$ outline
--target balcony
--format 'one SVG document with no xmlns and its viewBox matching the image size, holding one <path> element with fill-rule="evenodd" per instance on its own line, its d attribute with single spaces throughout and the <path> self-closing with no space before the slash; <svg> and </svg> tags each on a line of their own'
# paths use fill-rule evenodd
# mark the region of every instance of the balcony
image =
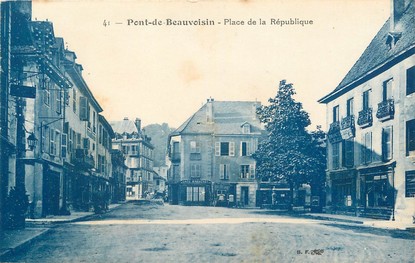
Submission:
<svg viewBox="0 0 415 263">
<path fill-rule="evenodd" d="M 94 159 L 92 155 L 88 155 L 88 151 L 85 149 L 75 149 L 75 155 L 72 155 L 72 163 L 78 166 L 82 169 L 88 169 L 93 168 L 95 167 L 95 163 Z"/>
<path fill-rule="evenodd" d="M 341 128 L 340 132 L 342 139 L 349 139 L 354 137 L 355 135 L 355 120 L 354 115 L 350 115 L 343 118 L 342 119 L 341 124 Z"/>
<path fill-rule="evenodd" d="M 342 139 L 342 137 L 340 131 L 340 122 L 338 121 L 331 123 L 330 126 L 328 133 L 328 138 L 331 144 L 332 143 L 336 143 L 341 141 Z"/>
<path fill-rule="evenodd" d="M 394 118 L 394 100 L 392 99 L 388 99 L 378 104 L 378 109 L 376 115 L 376 116 L 381 122 Z"/>
<path fill-rule="evenodd" d="M 358 121 L 357 119 L 357 124 L 362 128 L 368 127 L 372 125 L 373 121 L 373 117 L 372 108 L 366 108 L 368 109 L 363 109 L 363 110 L 359 112 Z"/>
</svg>

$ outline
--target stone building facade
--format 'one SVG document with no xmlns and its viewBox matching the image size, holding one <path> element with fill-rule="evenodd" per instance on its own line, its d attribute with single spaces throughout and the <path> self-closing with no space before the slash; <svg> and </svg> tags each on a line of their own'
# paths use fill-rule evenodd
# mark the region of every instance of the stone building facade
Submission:
<svg viewBox="0 0 415 263">
<path fill-rule="evenodd" d="M 256 109 L 260 104 L 256 102 L 228 101 L 216 101 L 209 99 L 203 106 L 175 131 L 169 135 L 168 154 L 169 164 L 168 185 L 169 201 L 173 204 L 196 205 L 209 205 L 240 206 L 253 207 L 256 203 L 256 193 L 258 186 L 255 174 L 255 161 L 251 156 L 258 146 L 258 142 L 263 134 L 263 129 L 256 115 Z"/>
<path fill-rule="evenodd" d="M 411 222 L 415 212 L 415 68 L 415 10 L 413 1 L 393 0 L 392 5 L 391 16 L 374 38 L 362 55 L 335 90 L 318 101 L 327 105 L 328 140 L 327 205 L 328 211 L 332 211 L 370 217 L 391 219 Z"/>
<path fill-rule="evenodd" d="M 136 200 L 148 197 L 154 192 L 153 183 L 154 170 L 153 169 L 153 153 L 154 147 L 151 143 L 151 138 L 146 135 L 145 134 L 141 127 L 141 120 L 137 118 L 134 122 L 125 117 L 122 121 L 112 121 L 111 124 L 115 133 L 115 137 L 112 142 L 114 150 L 120 150 L 125 156 L 125 164 L 127 168 L 125 173 L 126 191 L 126 200 Z"/>
</svg>

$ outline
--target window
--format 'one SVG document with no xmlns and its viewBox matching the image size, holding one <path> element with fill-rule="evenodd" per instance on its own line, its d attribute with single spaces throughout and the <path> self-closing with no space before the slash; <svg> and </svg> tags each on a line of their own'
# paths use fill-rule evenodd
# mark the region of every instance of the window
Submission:
<svg viewBox="0 0 415 263">
<path fill-rule="evenodd" d="M 352 138 L 348 139 L 343 141 L 343 166 L 346 167 L 353 167 L 354 165 L 354 139 Z"/>
<path fill-rule="evenodd" d="M 43 100 L 44 104 L 49 106 L 50 104 L 50 84 L 51 86 L 50 82 L 46 82 L 45 85 L 45 89 L 43 91 Z"/>
<path fill-rule="evenodd" d="M 65 89 L 64 92 L 64 100 L 65 106 L 69 106 L 69 100 L 70 98 L 69 91 Z"/>
<path fill-rule="evenodd" d="M 339 107 L 338 105 L 334 107 L 333 108 L 333 123 L 336 122 L 340 121 L 339 120 Z"/>
<path fill-rule="evenodd" d="M 191 202 L 204 202 L 205 200 L 205 191 L 204 187 L 187 187 L 186 190 L 186 201 Z"/>
<path fill-rule="evenodd" d="M 253 165 L 241 165 L 240 168 L 241 172 L 240 177 L 243 179 L 254 179 L 255 177 L 255 166 Z"/>
<path fill-rule="evenodd" d="M 411 120 L 406 122 L 406 132 L 407 150 L 407 156 L 415 156 L 415 119 Z"/>
<path fill-rule="evenodd" d="M 336 143 L 333 143 L 332 146 L 332 168 L 334 169 L 338 169 L 340 165 L 340 142 Z"/>
<path fill-rule="evenodd" d="M 196 141 L 190 141 L 190 152 L 193 153 L 199 153 L 201 152 L 200 143 Z"/>
<path fill-rule="evenodd" d="M 220 179 L 224 180 L 228 180 L 229 178 L 229 165 L 225 164 L 220 164 L 220 172 L 219 170 L 220 175 Z"/>
<path fill-rule="evenodd" d="M 138 153 L 138 145 L 131 145 L 131 154 L 133 155 L 137 155 Z"/>
<path fill-rule="evenodd" d="M 382 95 L 383 101 L 385 101 L 391 98 L 393 93 L 393 79 L 389 79 L 383 83 L 383 90 Z"/>
<path fill-rule="evenodd" d="M 80 111 L 79 116 L 81 121 L 87 121 L 89 119 L 88 116 L 88 102 L 86 97 L 80 97 Z"/>
<path fill-rule="evenodd" d="M 406 87 L 406 95 L 409 95 L 415 92 L 415 66 L 410 68 L 406 71 L 407 75 L 406 80 L 407 80 Z"/>
<path fill-rule="evenodd" d="M 81 134 L 80 133 L 76 133 L 76 146 L 77 144 L 76 148 L 80 149 L 81 147 L 81 142 L 82 138 L 81 140 Z"/>
<path fill-rule="evenodd" d="M 355 114 L 353 114 L 354 110 L 354 100 L 355 99 L 351 98 L 347 100 L 347 116 L 351 116 Z"/>
<path fill-rule="evenodd" d="M 222 142 L 220 145 L 220 155 L 223 156 L 228 156 L 229 154 L 229 142 Z"/>
<path fill-rule="evenodd" d="M 66 133 L 65 135 L 63 132 L 61 142 L 61 154 L 62 158 L 66 158 L 67 156 L 67 149 L 68 145 L 67 141 L 68 137 Z"/>
<path fill-rule="evenodd" d="M 392 126 L 388 126 L 390 127 L 384 127 L 382 131 L 382 157 L 384 161 L 387 161 L 392 159 L 392 139 L 393 141 L 392 132 Z"/>
<path fill-rule="evenodd" d="M 50 145 L 49 154 L 54 156 L 55 154 L 56 156 L 56 152 L 55 137 L 55 130 L 53 129 L 48 130 L 50 131 L 49 133 Z"/>
<path fill-rule="evenodd" d="M 405 197 L 415 197 L 415 171 L 407 171 L 405 175 Z"/>
<path fill-rule="evenodd" d="M 96 113 L 97 112 L 93 111 L 93 118 L 92 129 L 93 133 L 96 133 Z"/>
<path fill-rule="evenodd" d="M 201 164 L 191 164 L 191 172 L 190 177 L 194 178 L 198 178 L 201 177 Z"/>
<path fill-rule="evenodd" d="M 244 134 L 248 134 L 252 131 L 249 130 L 251 130 L 250 128 L 250 124 L 246 123 L 244 125 L 243 123 L 242 129 L 242 133 Z"/>
<path fill-rule="evenodd" d="M 363 92 L 363 104 L 362 106 L 363 110 L 368 110 L 370 107 L 370 91 L 372 90 L 365 90 L 367 91 Z"/>
<path fill-rule="evenodd" d="M 241 142 L 240 155 L 243 156 L 248 156 L 249 154 L 249 149 L 248 145 L 249 146 L 247 142 Z"/>
<path fill-rule="evenodd" d="M 216 142 L 215 145 L 215 155 L 218 156 L 234 156 L 235 154 L 235 143 L 233 142 Z"/>
<path fill-rule="evenodd" d="M 370 132 L 363 134 L 362 138 L 361 155 L 361 163 L 364 164 L 368 164 L 372 162 L 372 133 Z"/>
<path fill-rule="evenodd" d="M 77 107 L 77 93 L 75 88 L 71 89 L 73 90 L 72 99 L 73 112 L 76 113 Z"/>
<path fill-rule="evenodd" d="M 56 96 L 56 112 L 59 114 L 61 114 L 62 110 L 62 93 L 61 89 L 57 89 L 55 90 Z"/>
</svg>

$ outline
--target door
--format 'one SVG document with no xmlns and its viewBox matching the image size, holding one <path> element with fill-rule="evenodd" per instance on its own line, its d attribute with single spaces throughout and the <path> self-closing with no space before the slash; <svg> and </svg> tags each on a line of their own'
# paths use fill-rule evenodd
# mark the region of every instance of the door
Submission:
<svg viewBox="0 0 415 263">
<path fill-rule="evenodd" d="M 44 202 L 43 214 L 44 216 L 49 215 L 55 215 L 59 214 L 59 206 L 60 184 L 60 174 L 49 170 L 49 171 L 45 172 L 45 174 L 43 184 L 44 189 L 43 190 L 43 204 Z"/>
<path fill-rule="evenodd" d="M 249 204 L 249 188 L 248 186 L 244 186 L 242 187 L 241 188 L 241 198 L 240 200 L 241 204 L 245 206 Z"/>
</svg>

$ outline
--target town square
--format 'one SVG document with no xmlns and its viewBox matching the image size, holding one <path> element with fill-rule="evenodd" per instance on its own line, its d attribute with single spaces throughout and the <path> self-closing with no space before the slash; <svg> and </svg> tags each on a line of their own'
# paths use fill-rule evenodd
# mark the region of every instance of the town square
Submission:
<svg viewBox="0 0 415 263">
<path fill-rule="evenodd" d="M 69 1 L 7 0 L 0 2 L 0 26 L 0 262 L 349 262 L 414 262 L 415 254 L 415 4 L 413 0 L 327 1 L 219 1 Z"/>
</svg>

